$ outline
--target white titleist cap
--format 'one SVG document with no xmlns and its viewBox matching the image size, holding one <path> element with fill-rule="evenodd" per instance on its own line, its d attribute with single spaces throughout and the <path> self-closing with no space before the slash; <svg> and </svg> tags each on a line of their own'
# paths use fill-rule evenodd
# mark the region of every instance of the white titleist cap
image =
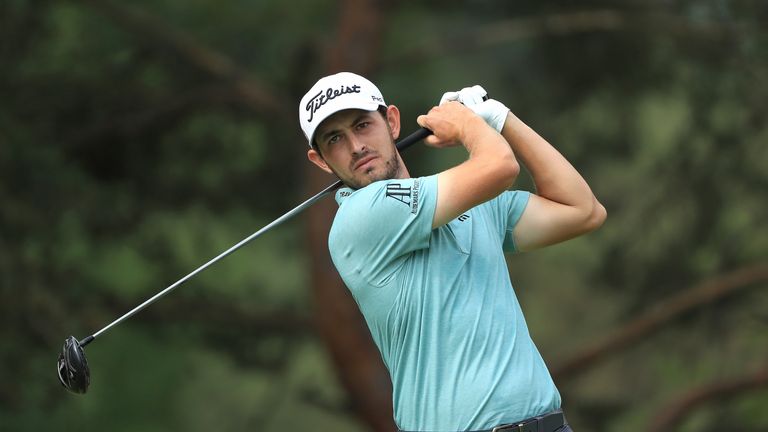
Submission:
<svg viewBox="0 0 768 432">
<path fill-rule="evenodd" d="M 327 118 L 337 112 L 348 109 L 360 109 L 374 112 L 380 106 L 386 106 L 383 96 L 377 87 L 369 80 L 356 74 L 348 72 L 341 72 L 321 79 L 304 95 L 299 105 L 299 117 L 301 126 L 311 148 L 316 128 Z"/>
</svg>

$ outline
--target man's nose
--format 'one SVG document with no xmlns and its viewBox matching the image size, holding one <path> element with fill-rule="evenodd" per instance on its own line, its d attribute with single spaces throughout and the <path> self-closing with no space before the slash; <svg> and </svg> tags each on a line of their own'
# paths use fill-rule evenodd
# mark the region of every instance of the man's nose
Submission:
<svg viewBox="0 0 768 432">
<path fill-rule="evenodd" d="M 350 133 L 348 137 L 348 141 L 352 152 L 356 154 L 362 153 L 365 151 L 366 147 L 365 143 L 357 137 L 355 133 Z"/>
</svg>

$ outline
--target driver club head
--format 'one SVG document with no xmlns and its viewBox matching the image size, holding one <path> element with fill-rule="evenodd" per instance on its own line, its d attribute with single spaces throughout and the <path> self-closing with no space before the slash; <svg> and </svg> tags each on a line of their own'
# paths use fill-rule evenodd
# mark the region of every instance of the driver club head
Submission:
<svg viewBox="0 0 768 432">
<path fill-rule="evenodd" d="M 58 358 L 57 365 L 57 369 L 59 380 L 66 389 L 74 393 L 86 393 L 90 382 L 90 372 L 87 360 L 83 349 L 80 343 L 74 336 L 70 336 L 65 340 L 62 351 Z"/>
</svg>

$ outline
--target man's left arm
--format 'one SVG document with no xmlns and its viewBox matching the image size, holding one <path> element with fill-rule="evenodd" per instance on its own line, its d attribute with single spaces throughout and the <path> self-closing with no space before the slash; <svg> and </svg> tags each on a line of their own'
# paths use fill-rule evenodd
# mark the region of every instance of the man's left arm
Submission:
<svg viewBox="0 0 768 432">
<path fill-rule="evenodd" d="M 606 218 L 606 210 L 598 201 L 586 181 L 572 165 L 548 142 L 514 115 L 508 111 L 501 133 L 510 145 L 516 156 L 529 171 L 536 187 L 536 191 L 530 198 L 525 210 L 514 228 L 513 234 L 518 251 L 527 251 L 564 241 L 599 228 Z"/>
<path fill-rule="evenodd" d="M 473 86 L 454 92 L 445 93 L 440 104 L 450 101 L 459 101 L 483 118 L 487 124 L 502 134 L 511 147 L 515 156 L 530 172 L 536 188 L 536 193 L 531 195 L 526 207 L 516 224 L 512 234 L 517 251 L 526 251 L 561 242 L 591 231 L 601 226 L 606 218 L 606 210 L 597 200 L 586 181 L 570 163 L 549 143 L 519 119 L 503 104 L 493 99 L 487 99 L 487 92 L 481 86 Z"/>
</svg>

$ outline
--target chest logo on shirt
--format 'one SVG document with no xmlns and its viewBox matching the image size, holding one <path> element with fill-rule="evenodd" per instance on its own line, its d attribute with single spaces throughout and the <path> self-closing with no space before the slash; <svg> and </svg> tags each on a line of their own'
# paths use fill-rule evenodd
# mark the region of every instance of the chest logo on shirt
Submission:
<svg viewBox="0 0 768 432">
<path fill-rule="evenodd" d="M 407 206 L 410 206 L 411 191 L 411 187 L 404 187 L 397 183 L 391 183 L 386 186 L 386 197 L 392 198 L 396 200 L 401 202 Z"/>
<path fill-rule="evenodd" d="M 386 197 L 395 199 L 410 208 L 412 214 L 416 214 L 418 210 L 418 198 L 420 187 L 420 182 L 415 181 L 412 187 L 406 187 L 399 183 L 389 183 L 386 187 Z"/>
<path fill-rule="evenodd" d="M 467 214 L 462 214 L 458 218 L 457 217 L 458 221 L 463 222 L 469 219 L 471 217 Z"/>
</svg>

